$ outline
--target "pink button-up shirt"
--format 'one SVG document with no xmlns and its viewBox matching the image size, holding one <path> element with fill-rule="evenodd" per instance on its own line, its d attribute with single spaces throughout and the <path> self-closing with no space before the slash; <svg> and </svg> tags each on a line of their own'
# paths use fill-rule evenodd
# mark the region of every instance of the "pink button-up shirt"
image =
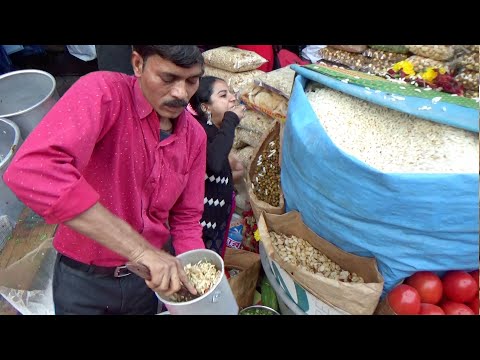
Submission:
<svg viewBox="0 0 480 360">
<path fill-rule="evenodd" d="M 126 259 L 91 239 L 78 233 L 61 223 L 73 218 L 91 207 L 98 201 L 113 213 L 126 221 L 152 244 L 159 248 L 164 246 L 171 233 L 176 254 L 204 247 L 200 222 L 203 210 L 204 184 L 206 161 L 206 137 L 203 127 L 185 110 L 176 121 L 173 134 L 163 141 L 159 141 L 159 120 L 156 113 L 144 97 L 135 77 L 111 72 L 93 72 L 79 79 L 64 95 L 44 118 L 20 148 L 4 175 L 4 181 L 24 203 L 50 223 L 60 223 L 53 245 L 60 253 L 84 263 L 105 266 L 117 266 L 125 263 Z"/>
</svg>

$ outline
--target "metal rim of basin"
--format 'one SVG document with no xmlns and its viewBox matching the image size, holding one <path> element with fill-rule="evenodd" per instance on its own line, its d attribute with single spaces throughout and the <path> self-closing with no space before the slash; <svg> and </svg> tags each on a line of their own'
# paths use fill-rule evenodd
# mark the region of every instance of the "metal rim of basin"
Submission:
<svg viewBox="0 0 480 360">
<path fill-rule="evenodd" d="M 252 305 L 247 307 L 246 307 L 239 311 L 239 315 L 243 315 L 244 314 L 249 310 L 257 309 L 262 310 L 266 310 L 272 313 L 272 315 L 280 315 L 280 313 L 273 309 L 267 306 L 263 305 Z"/>
<path fill-rule="evenodd" d="M 26 109 L 21 110 L 13 113 L 7 114 L 1 114 L 1 118 L 7 118 L 17 116 L 28 112 L 37 107 L 46 101 L 51 97 L 53 93 L 56 89 L 56 81 L 54 77 L 49 73 L 41 70 L 33 69 L 26 69 L 24 70 L 19 70 L 6 73 L 0 76 L 0 81 L 3 79 L 20 74 L 31 74 L 31 73 L 43 75 L 49 78 L 52 82 L 52 87 L 47 95 L 41 100 L 32 106 Z"/>
<path fill-rule="evenodd" d="M 14 142 L 10 148 L 10 150 L 6 155 L 0 162 L 0 169 L 2 169 L 5 164 L 9 161 L 11 160 L 13 154 L 16 150 L 13 145 L 18 145 L 18 144 L 20 140 L 20 130 L 18 126 L 12 121 L 4 118 L 0 118 L 0 121 L 2 121 L 10 125 L 15 131 L 15 137 Z"/>
</svg>

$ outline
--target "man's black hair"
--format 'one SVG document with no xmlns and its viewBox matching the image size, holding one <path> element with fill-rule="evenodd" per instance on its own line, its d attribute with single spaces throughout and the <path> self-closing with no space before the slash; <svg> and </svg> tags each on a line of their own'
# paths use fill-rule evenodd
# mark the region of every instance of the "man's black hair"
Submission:
<svg viewBox="0 0 480 360">
<path fill-rule="evenodd" d="M 200 63 L 203 69 L 204 61 L 203 56 L 198 46 L 194 45 L 132 45 L 132 50 L 138 52 L 145 62 L 151 55 L 158 55 L 164 59 L 172 62 L 176 65 L 185 68 L 189 68 Z"/>
</svg>

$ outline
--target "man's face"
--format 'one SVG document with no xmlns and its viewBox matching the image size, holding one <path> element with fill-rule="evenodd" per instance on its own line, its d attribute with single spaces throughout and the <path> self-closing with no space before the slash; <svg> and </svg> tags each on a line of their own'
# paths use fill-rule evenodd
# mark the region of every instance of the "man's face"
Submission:
<svg viewBox="0 0 480 360">
<path fill-rule="evenodd" d="M 157 55 L 149 56 L 146 63 L 138 53 L 133 51 L 132 60 L 135 76 L 139 79 L 141 88 L 145 97 L 160 117 L 164 117 L 172 119 L 177 118 L 186 107 L 190 99 L 197 90 L 199 85 L 199 79 L 203 72 L 200 64 L 187 68 L 180 67 L 169 61 Z"/>
</svg>

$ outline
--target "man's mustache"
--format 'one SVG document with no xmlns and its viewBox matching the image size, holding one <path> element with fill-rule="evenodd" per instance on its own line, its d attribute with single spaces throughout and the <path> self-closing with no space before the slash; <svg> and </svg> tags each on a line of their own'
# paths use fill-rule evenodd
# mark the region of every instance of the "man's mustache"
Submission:
<svg viewBox="0 0 480 360">
<path fill-rule="evenodd" d="M 167 101 L 162 105 L 165 105 L 171 107 L 185 108 L 188 104 L 188 102 L 184 100 L 169 100 L 171 101 Z"/>
</svg>

